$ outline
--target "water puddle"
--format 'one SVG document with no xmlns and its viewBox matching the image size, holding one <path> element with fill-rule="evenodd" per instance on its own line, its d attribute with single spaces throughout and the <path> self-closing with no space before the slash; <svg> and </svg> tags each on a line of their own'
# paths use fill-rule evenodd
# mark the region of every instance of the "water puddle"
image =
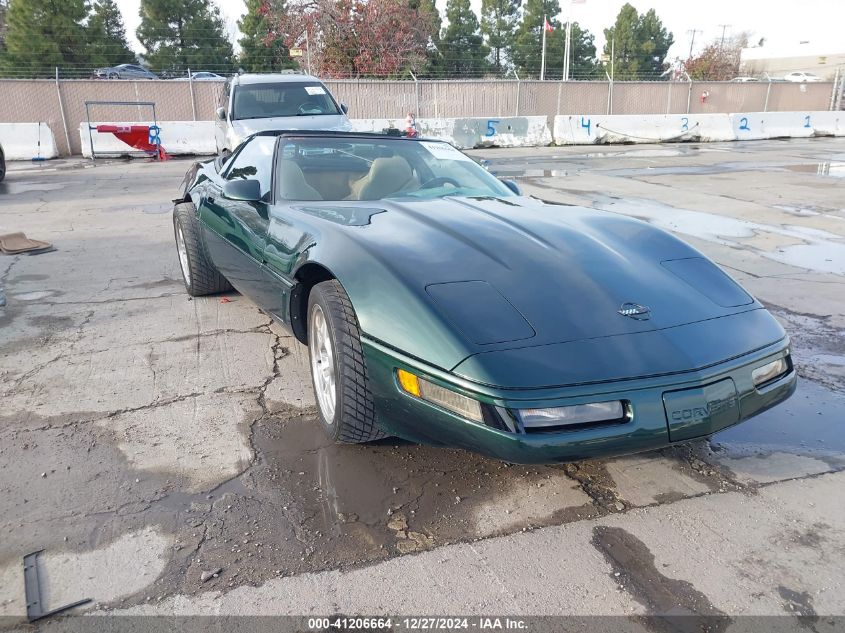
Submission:
<svg viewBox="0 0 845 633">
<path fill-rule="evenodd" d="M 732 456 L 765 455 L 775 452 L 788 453 L 828 460 L 845 465 L 845 394 L 833 391 L 808 380 L 800 380 L 796 393 L 786 402 L 751 419 L 714 435 L 710 444 L 723 455 Z"/>
<path fill-rule="evenodd" d="M 35 191 L 40 192 L 59 190 L 72 183 L 67 182 L 49 183 L 25 182 L 7 181 L 0 184 L 0 194 L 6 194 L 13 195 Z"/>
<path fill-rule="evenodd" d="M 634 198 L 616 199 L 600 195 L 593 204 L 595 208 L 637 217 L 667 230 L 727 246 L 749 248 L 739 240 L 755 237 L 759 233 L 771 233 L 799 240 L 804 243 L 779 247 L 771 251 L 756 249 L 759 254 L 773 260 L 808 270 L 845 275 L 845 237 L 827 231 L 791 225 L 768 225 L 726 216 L 668 206 L 654 201 Z"/>
<path fill-rule="evenodd" d="M 821 162 L 787 165 L 784 168 L 789 171 L 799 173 L 806 173 L 815 174 L 821 176 L 829 176 L 842 178 L 845 177 L 845 162 L 825 161 Z"/>
<path fill-rule="evenodd" d="M 529 168 L 523 169 L 497 169 L 491 168 L 490 173 L 500 178 L 530 178 L 553 177 L 564 177 L 568 175 L 567 170 L 551 169 L 533 169 Z"/>
<path fill-rule="evenodd" d="M 270 577 L 354 565 L 450 543 L 596 516 L 599 512 L 576 482 L 559 467 L 511 465 L 460 450 L 421 446 L 395 439 L 362 445 L 341 445 L 329 443 L 314 418 L 306 416 L 283 420 L 260 421 L 253 428 L 252 443 L 258 457 L 257 463 L 237 480 L 202 496 L 172 496 L 163 502 L 172 509 L 189 505 L 207 513 L 192 520 L 205 531 L 200 564 L 187 572 L 188 579 L 198 575 L 202 568 L 222 568 L 220 579 L 201 587 L 205 589 L 261 582 Z M 181 586 L 180 591 L 196 591 L 196 586 Z"/>
</svg>

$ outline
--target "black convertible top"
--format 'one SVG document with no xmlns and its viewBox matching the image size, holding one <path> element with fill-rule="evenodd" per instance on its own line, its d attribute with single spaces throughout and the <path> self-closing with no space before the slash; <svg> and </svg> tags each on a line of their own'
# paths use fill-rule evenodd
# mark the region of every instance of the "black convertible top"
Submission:
<svg viewBox="0 0 845 633">
<path fill-rule="evenodd" d="M 389 134 L 374 132 L 348 131 L 301 129 L 286 129 L 282 130 L 264 130 L 256 132 L 251 136 L 273 136 L 296 137 L 352 138 L 409 141 L 422 141 L 449 142 L 444 140 L 428 137 L 412 137 L 396 134 Z"/>
</svg>

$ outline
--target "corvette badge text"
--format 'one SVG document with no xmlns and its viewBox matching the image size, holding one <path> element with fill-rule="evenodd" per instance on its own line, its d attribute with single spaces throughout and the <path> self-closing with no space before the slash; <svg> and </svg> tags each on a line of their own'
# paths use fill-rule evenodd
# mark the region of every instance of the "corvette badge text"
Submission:
<svg viewBox="0 0 845 633">
<path fill-rule="evenodd" d="M 680 409 L 671 412 L 670 416 L 672 420 L 676 422 L 705 420 L 709 417 L 733 408 L 737 405 L 735 395 L 730 397 L 721 399 L 715 399 L 707 402 L 705 406 Z"/>
</svg>

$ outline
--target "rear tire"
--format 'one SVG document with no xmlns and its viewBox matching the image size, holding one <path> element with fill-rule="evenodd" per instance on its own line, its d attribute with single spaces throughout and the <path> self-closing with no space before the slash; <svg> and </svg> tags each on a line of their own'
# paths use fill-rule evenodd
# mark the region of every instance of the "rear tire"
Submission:
<svg viewBox="0 0 845 633">
<path fill-rule="evenodd" d="M 369 387 L 368 376 L 360 340 L 359 324 L 348 295 L 337 280 L 332 279 L 315 285 L 310 292 L 308 308 L 308 338 L 311 373 L 320 423 L 330 440 L 343 443 L 358 443 L 371 441 L 386 437 L 376 424 L 373 398 Z"/>
<path fill-rule="evenodd" d="M 233 288 L 226 278 L 217 270 L 207 252 L 201 235 L 199 222 L 196 216 L 196 210 L 192 203 L 187 202 L 177 204 L 173 212 L 174 232 L 183 278 L 188 294 L 192 296 L 201 296 L 229 291 Z"/>
</svg>

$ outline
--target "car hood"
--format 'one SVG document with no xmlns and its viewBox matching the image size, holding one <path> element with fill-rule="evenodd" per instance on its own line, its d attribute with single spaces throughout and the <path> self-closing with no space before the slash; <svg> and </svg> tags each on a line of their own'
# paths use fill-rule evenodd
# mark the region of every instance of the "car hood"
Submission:
<svg viewBox="0 0 845 633">
<path fill-rule="evenodd" d="M 270 130 L 299 130 L 352 131 L 352 125 L 346 115 L 319 115 L 314 116 L 277 117 L 237 120 L 232 122 L 232 129 L 240 138 L 244 138 L 256 132 Z"/>
<path fill-rule="evenodd" d="M 548 203 L 528 197 L 484 198 L 453 197 L 426 201 L 369 201 L 365 220 L 360 222 L 363 203 L 326 205 L 312 204 L 298 208 L 339 225 L 338 230 L 356 242 L 373 258 L 372 271 L 384 269 L 426 309 L 457 339 L 463 341 L 463 357 L 429 359 L 439 366 L 451 368 L 467 356 L 484 351 L 535 346 L 661 330 L 760 308 L 759 304 L 698 251 L 669 234 L 642 221 L 607 212 L 580 207 Z M 398 308 L 386 295 L 382 301 L 370 301 L 369 297 L 359 316 L 364 333 L 428 361 L 432 345 L 413 337 L 414 328 L 393 326 Z"/>
</svg>

